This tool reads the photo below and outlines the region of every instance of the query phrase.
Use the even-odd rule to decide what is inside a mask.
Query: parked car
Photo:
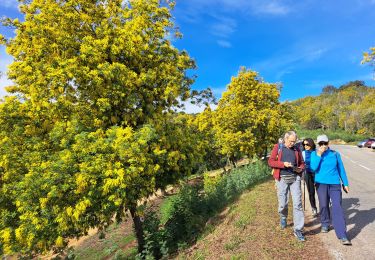
[[[373,144],[372,142],[371,148],[374,149],[375,149],[375,141]]]
[[[371,138],[362,146],[364,147],[371,148],[371,146],[374,142],[375,144],[375,138]]]
[[[364,139],[364,140],[357,143],[357,146],[360,148],[364,147],[364,144],[370,139]]]

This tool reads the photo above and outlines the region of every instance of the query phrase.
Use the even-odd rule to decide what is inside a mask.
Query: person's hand
[[[344,186],[345,191],[348,193],[349,191],[349,186]]]
[[[328,149],[328,147],[324,145],[325,146],[320,146],[317,150],[317,155],[320,156]]]
[[[284,162],[284,166],[285,168],[292,167],[293,167],[292,163],[290,162]]]

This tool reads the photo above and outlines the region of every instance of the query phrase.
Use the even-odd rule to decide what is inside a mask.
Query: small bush
[[[160,226],[160,220],[155,212],[151,210],[146,210],[145,216],[143,224],[145,239],[145,248],[142,253],[137,256],[140,259],[160,259],[168,254],[168,250],[166,247],[166,239],[163,230],[159,228]]]
[[[193,241],[197,236],[204,225],[208,214],[207,208],[199,193],[199,188],[194,186],[185,186],[181,189],[180,193],[171,198],[169,210],[162,212],[162,219],[166,220],[164,224],[164,229],[167,242],[167,247],[173,251],[177,249],[179,244]]]

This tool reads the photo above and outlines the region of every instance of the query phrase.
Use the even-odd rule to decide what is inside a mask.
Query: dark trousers
[[[332,225],[335,231],[337,238],[347,237],[346,228],[346,224],[343,210],[342,205],[342,200],[341,185],[337,184],[321,184],[317,183],[316,185],[319,202],[320,208],[320,215],[321,225],[327,227],[330,225],[330,216],[332,219]],[[332,207],[330,212],[329,203],[331,200]]]
[[[305,175],[305,181],[307,188],[308,191],[310,204],[312,209],[317,209],[316,204],[315,195],[315,191],[314,176],[316,176],[312,173],[306,172]]]

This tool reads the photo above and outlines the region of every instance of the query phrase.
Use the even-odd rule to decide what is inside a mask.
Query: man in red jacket
[[[295,131],[289,131],[284,134],[283,143],[275,144],[272,150],[268,162],[269,166],[273,168],[273,175],[276,181],[277,187],[279,205],[278,210],[280,217],[280,224],[282,229],[285,229],[287,225],[288,208],[289,196],[289,192],[291,193],[293,202],[293,212],[294,234],[299,241],[305,241],[305,238],[302,232],[304,225],[304,214],[302,206],[301,175],[304,168],[304,164],[301,152],[295,145],[297,138]]]

